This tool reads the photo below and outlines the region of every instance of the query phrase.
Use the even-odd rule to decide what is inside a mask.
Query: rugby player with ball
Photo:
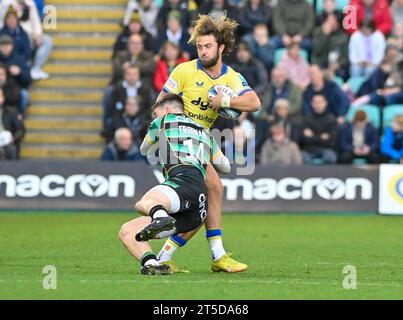
[[[235,42],[234,32],[238,24],[224,15],[219,18],[215,19],[208,15],[200,15],[189,42],[197,47],[198,59],[183,63],[177,66],[172,72],[157,100],[169,93],[178,94],[184,99],[184,113],[206,129],[210,129],[219,115],[228,118],[236,118],[243,112],[254,112],[259,110],[261,103],[259,98],[249,85],[243,76],[235,71],[230,67],[223,63],[222,57],[231,53],[234,48]],[[208,195],[208,213],[204,223],[206,230],[206,237],[210,246],[212,257],[211,269],[216,272],[221,271],[230,273],[241,272],[247,270],[247,265],[231,258],[224,248],[222,240],[221,221],[221,207],[223,191],[223,186],[219,176],[212,164],[208,164],[206,171],[206,183]],[[198,230],[184,234],[171,236],[166,242],[158,256],[160,263],[168,264],[173,272],[183,271],[176,266],[172,258],[175,251],[184,245]]]

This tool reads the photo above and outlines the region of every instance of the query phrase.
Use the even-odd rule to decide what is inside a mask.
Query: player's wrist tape
[[[229,108],[230,106],[230,99],[232,99],[228,96],[224,96],[221,101],[221,108]]]

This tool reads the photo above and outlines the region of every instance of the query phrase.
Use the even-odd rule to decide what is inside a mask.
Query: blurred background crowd
[[[144,160],[139,154],[139,146],[151,120],[151,107],[172,70],[180,63],[197,58],[197,52],[188,42],[192,29],[192,23],[201,13],[219,17],[225,13],[240,23],[236,33],[237,45],[233,54],[224,58],[224,62],[243,75],[262,100],[262,107],[259,112],[242,115],[238,121],[219,119],[215,125],[219,129],[229,128],[233,131],[234,161],[240,164],[250,160],[251,149],[258,163],[288,165],[314,164],[403,162],[403,0],[287,0],[275,1],[253,0],[243,1],[215,0],[207,1],[185,0],[129,0],[121,24],[121,32],[116,39],[111,59],[112,71],[110,82],[103,93],[103,128],[100,134],[106,140],[102,160]],[[29,87],[32,82],[50,77],[42,68],[52,49],[52,38],[43,32],[41,25],[43,2],[30,0],[0,0],[0,158],[18,159],[19,144],[24,135],[24,113],[29,103]]]
[[[14,160],[18,158],[20,143],[25,133],[23,119],[26,109],[29,104],[29,88],[34,80],[48,79],[49,75],[42,69],[49,57],[52,49],[52,38],[43,32],[42,23],[44,1],[23,0],[0,0],[0,6],[0,159]]]

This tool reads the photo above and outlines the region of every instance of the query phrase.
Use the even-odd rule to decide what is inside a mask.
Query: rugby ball
[[[208,97],[210,98],[214,97],[218,94],[219,90],[225,96],[233,97],[237,97],[238,95],[230,88],[226,86],[222,85],[215,85],[210,88],[208,92]],[[218,112],[219,116],[220,116],[227,119],[238,119],[242,112],[239,111],[232,108],[221,108]]]

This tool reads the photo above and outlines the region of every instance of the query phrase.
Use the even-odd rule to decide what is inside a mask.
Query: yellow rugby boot
[[[241,263],[231,258],[231,254],[227,252],[224,256],[217,260],[212,262],[211,268],[213,272],[221,272],[234,273],[241,272],[246,271],[248,267],[245,263]]]
[[[188,273],[191,271],[184,269],[183,269],[177,266],[175,262],[176,261],[170,260],[167,261],[158,263],[161,265],[164,265],[169,266],[172,273]]]

